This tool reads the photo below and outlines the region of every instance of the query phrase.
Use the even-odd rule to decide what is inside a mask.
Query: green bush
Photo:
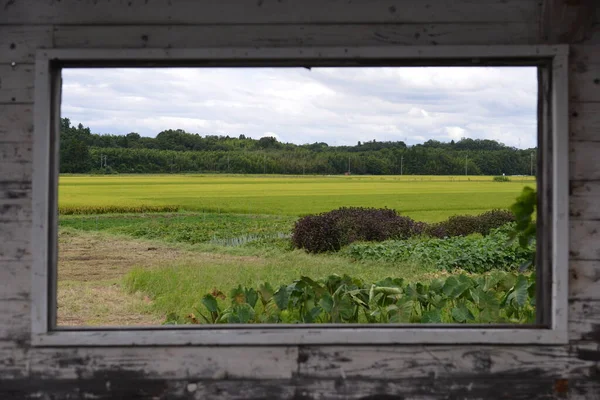
[[[423,235],[440,239],[448,237],[466,236],[477,233],[486,236],[494,229],[515,221],[515,216],[508,210],[493,210],[477,215],[460,215],[449,217],[446,221],[430,224],[415,221],[408,217],[400,216],[395,210],[352,207],[333,210],[322,214],[305,216],[296,222],[292,234],[292,242],[294,247],[316,253],[331,251],[338,251],[344,246],[359,241],[380,242],[392,239],[407,239],[414,236]]]
[[[494,176],[493,179],[494,182],[510,182],[510,178],[506,176],[502,175],[504,176]]]
[[[527,247],[522,247],[517,243],[510,240],[510,235],[513,229],[513,224],[493,231],[487,236],[452,237],[443,239],[413,239],[397,241],[388,241],[380,243],[353,243],[344,250],[344,254],[356,260],[369,260],[387,262],[411,261],[423,265],[433,265],[440,269],[450,271],[458,269],[474,273],[483,273],[494,269],[515,270],[523,265],[530,263],[535,254],[535,243]]]

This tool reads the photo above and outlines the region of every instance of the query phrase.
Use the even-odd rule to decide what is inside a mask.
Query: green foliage
[[[487,236],[452,237],[444,239],[416,239],[396,241],[388,241],[380,243],[353,243],[342,252],[355,260],[369,260],[389,262],[409,261],[427,265],[433,265],[440,269],[452,271],[458,268],[468,272],[480,273],[496,269],[513,270],[532,259],[535,253],[535,248],[533,244],[524,248],[510,242],[510,233],[513,228],[513,224],[506,227],[494,230]]]
[[[524,187],[522,192],[511,207],[516,219],[516,224],[515,228],[520,244],[524,247],[529,245],[536,237],[536,226],[534,218],[534,214],[537,204],[537,192],[533,189],[529,187]]]
[[[423,235],[438,238],[465,236],[476,233],[487,235],[493,230],[514,221],[514,217],[511,212],[504,210],[493,210],[477,215],[463,215],[451,216],[445,221],[432,224],[427,224],[423,222],[415,222],[411,218],[399,215],[395,210],[351,207],[339,209],[317,215],[311,215],[303,217],[296,222],[292,232],[292,242],[294,246],[312,253],[318,253],[330,251],[338,251],[343,247],[351,243],[359,241],[372,241],[379,242],[391,239],[405,239],[415,236]]]
[[[266,282],[258,290],[239,286],[231,291],[228,304],[222,308],[218,306],[216,297],[208,293],[201,302],[210,317],[204,316],[203,310],[198,310],[204,323],[370,323],[533,323],[535,319],[535,274],[526,275],[495,271],[489,274],[474,276],[461,275],[451,276],[444,280],[438,279],[425,283],[407,283],[398,278],[389,278],[373,283],[367,283],[360,279],[347,276],[332,275],[317,281],[305,276],[281,287],[271,295],[271,290],[258,304],[256,294],[271,286]],[[185,320],[189,323],[202,323],[192,313]]]
[[[180,213],[182,214],[142,215],[124,215],[80,216],[62,217],[59,226],[89,231],[104,231],[115,234],[123,234],[138,238],[164,240],[170,242],[188,243],[192,244],[201,243],[210,243],[223,246],[240,246],[251,242],[276,238],[280,235],[288,234],[294,219],[291,217],[267,215],[246,215],[203,213]]]
[[[295,247],[307,250],[308,252],[317,253],[329,251],[338,251],[342,247],[356,241],[381,241],[394,238],[399,239],[407,238],[414,235],[415,223],[411,218],[399,215],[395,210],[355,207],[343,207],[338,209],[317,215],[312,215],[301,218],[295,223],[292,233],[292,242]]]
[[[463,175],[465,155],[468,155],[468,171],[473,175],[495,175],[501,172],[513,175],[528,174],[530,170],[530,149],[522,151],[491,140],[463,139],[455,143],[442,143],[434,140],[408,147],[403,141],[391,142],[366,141],[355,146],[330,146],[325,143],[317,143],[298,145],[280,142],[271,137],[264,137],[257,140],[243,136],[237,137],[210,135],[202,136],[179,129],[161,131],[155,138],[143,137],[133,132],[126,135],[106,135],[94,134],[80,124],[76,129],[66,117],[61,122],[61,172],[78,173],[88,173],[100,166],[102,154],[108,158],[102,169],[110,168],[119,173],[154,173],[209,172],[257,174],[343,174],[348,171],[349,158],[351,174],[388,175],[401,173],[399,160],[403,156],[402,173],[406,175]]]
[[[494,182],[510,182],[510,178],[507,176],[501,175],[503,176],[494,176],[493,179]]]

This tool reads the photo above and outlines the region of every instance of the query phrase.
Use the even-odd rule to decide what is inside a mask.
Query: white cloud
[[[411,144],[430,139],[446,141],[463,137],[495,139],[511,146],[528,147],[536,145],[536,125],[537,78],[535,68],[479,67],[409,68],[314,68],[310,71],[303,68],[277,68],[73,69],[63,70],[63,116],[87,126],[97,133],[125,134],[134,131],[146,136],[153,136],[165,129],[184,129],[192,133],[238,136],[242,134],[255,138],[275,136],[282,141],[300,143],[323,141],[332,144],[355,144],[359,141],[407,140]]]

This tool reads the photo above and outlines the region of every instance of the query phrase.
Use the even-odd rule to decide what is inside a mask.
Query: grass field
[[[240,284],[255,286],[267,281],[275,285],[290,282],[302,275],[320,278],[333,273],[348,274],[371,282],[390,276],[419,280],[449,274],[431,265],[417,265],[413,262],[388,262],[350,259],[342,254],[314,255],[291,249],[288,238],[297,216],[326,211],[344,206],[383,207],[393,208],[416,220],[435,222],[457,214],[476,214],[495,208],[507,208],[525,186],[536,186],[533,179],[517,178],[509,182],[493,182],[492,177],[388,176],[346,176],[342,177],[286,176],[166,175],[118,175],[114,176],[60,176],[59,199],[60,219],[58,316],[60,325],[146,325],[160,323],[168,312],[185,314],[197,307],[203,295],[216,286],[224,292]],[[152,210],[169,212],[144,213]]]
[[[119,175],[115,176],[61,176],[59,183],[59,207],[62,213],[92,214],[97,213],[137,211],[153,207],[166,207],[163,211],[182,210],[227,213],[286,215],[297,216],[327,211],[343,206],[384,207],[392,208],[415,219],[429,222],[438,221],[455,214],[475,214],[489,209],[509,207],[524,185],[535,186],[535,180],[524,177],[515,178],[510,182],[493,182],[492,177],[472,176],[334,176],[330,177],[300,176],[178,175]]]

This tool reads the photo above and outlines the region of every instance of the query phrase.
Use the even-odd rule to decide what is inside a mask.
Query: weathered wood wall
[[[43,398],[85,398],[268,399],[483,398],[537,399],[546,398],[600,399],[600,3],[596,0],[303,0],[179,0],[61,0],[5,0],[0,3],[0,399]],[[570,65],[570,179],[571,209],[569,346],[527,346],[262,347],[247,348],[100,348],[42,349],[29,347],[30,267],[34,250],[30,246],[34,59],[37,48],[118,48],[236,46],[426,45],[461,44],[532,44],[549,42],[573,43]]]

